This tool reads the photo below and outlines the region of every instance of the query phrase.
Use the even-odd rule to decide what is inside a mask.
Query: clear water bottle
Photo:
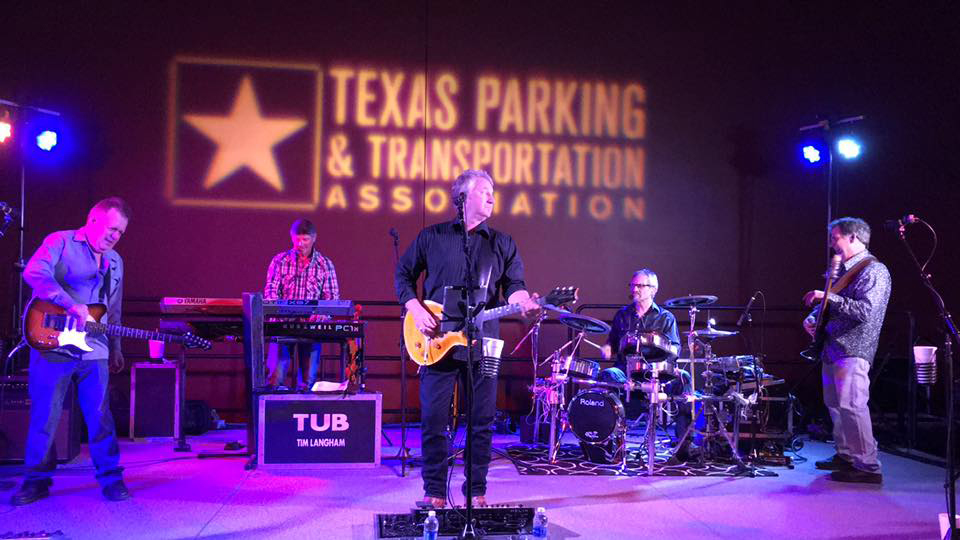
[[[533,521],[532,534],[532,538],[537,539],[544,539],[548,538],[548,520],[544,507],[537,507]]]
[[[435,510],[430,510],[426,519],[423,525],[423,540],[437,540],[439,532],[439,523]]]

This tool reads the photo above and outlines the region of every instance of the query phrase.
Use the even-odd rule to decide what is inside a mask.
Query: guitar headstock
[[[578,287],[568,286],[564,287],[556,287],[545,296],[544,301],[545,303],[559,306],[568,303],[575,303],[578,298]]]
[[[838,276],[840,267],[842,260],[842,256],[839,254],[834,254],[831,259],[831,261],[828,272],[828,275],[831,280],[835,280]]]
[[[200,337],[188,332],[182,336],[184,346],[188,348],[199,348],[204,350],[208,350],[212,348],[212,343],[208,340]]]

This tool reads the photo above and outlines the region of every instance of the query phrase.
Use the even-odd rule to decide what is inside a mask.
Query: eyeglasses
[[[652,288],[656,288],[656,286],[652,284],[631,283],[629,288],[642,288],[647,287]]]

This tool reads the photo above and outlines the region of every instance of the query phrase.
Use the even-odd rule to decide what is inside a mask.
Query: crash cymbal
[[[738,331],[725,331],[712,328],[707,328],[691,332],[684,332],[685,335],[691,335],[696,338],[703,339],[713,339],[733,336],[738,334]]]
[[[606,323],[600,320],[588,316],[570,313],[559,316],[559,322],[571,328],[576,331],[580,331],[588,333],[602,334],[606,334],[610,332],[610,326]]]
[[[716,296],[710,295],[690,295],[683,297],[671,298],[664,302],[664,305],[669,308],[686,308],[692,306],[696,306],[707,305],[715,303],[718,299]]]

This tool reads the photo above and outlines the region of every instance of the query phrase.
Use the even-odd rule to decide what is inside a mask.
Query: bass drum
[[[594,389],[586,389],[575,395],[568,405],[567,417],[571,430],[580,441],[589,444],[602,444],[610,440],[619,433],[624,421],[625,413],[621,400],[615,395],[606,391]]]
[[[586,389],[575,395],[568,405],[567,418],[571,430],[579,440],[581,448],[588,461],[603,464],[617,463],[622,459],[623,438],[622,429],[625,419],[625,412],[621,400],[614,394],[603,390],[593,389]]]

